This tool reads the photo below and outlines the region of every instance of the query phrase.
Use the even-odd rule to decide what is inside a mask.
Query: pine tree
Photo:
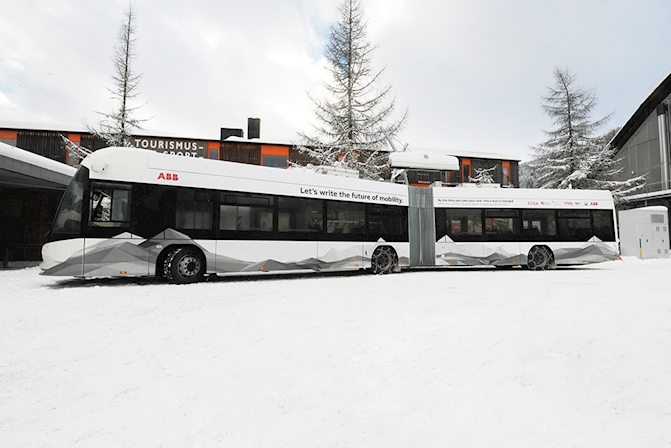
[[[549,94],[544,97],[543,109],[552,118],[556,128],[547,132],[548,140],[535,148],[536,159],[528,164],[528,169],[533,173],[539,187],[546,188],[609,189],[617,200],[639,189],[644,181],[642,177],[622,182],[613,180],[620,170],[614,156],[614,151],[607,146],[614,131],[601,135],[594,136],[596,131],[608,121],[609,115],[593,122],[590,115],[597,104],[597,98],[594,89],[586,90],[576,85],[576,77],[567,70],[556,68],[554,72],[555,86],[549,88]]]
[[[388,166],[387,152],[382,151],[386,145],[386,134],[393,137],[402,129],[407,117],[407,110],[398,121],[391,121],[395,103],[390,97],[391,87],[376,89],[384,69],[376,71],[372,68],[371,56],[375,48],[367,39],[366,25],[360,0],[344,0],[340,7],[340,21],[330,28],[330,34],[325,53],[331,78],[331,83],[324,82],[329,97],[322,101],[310,95],[318,124],[313,125],[316,136],[299,133],[302,143],[298,149],[320,164],[357,170],[363,178],[378,178]]]
[[[108,90],[118,105],[115,111],[111,113],[96,112],[101,116],[97,129],[89,127],[90,132],[106,141],[109,146],[132,146],[130,141],[133,131],[142,129],[141,124],[147,119],[137,119],[133,117],[133,113],[142,106],[131,106],[131,101],[138,96],[138,88],[141,76],[133,71],[132,64],[135,57],[134,49],[136,40],[135,35],[137,31],[136,17],[131,4],[124,13],[124,18],[114,50],[113,61],[115,71],[113,76],[114,88]]]
[[[519,166],[519,186],[522,188],[540,188],[535,171],[537,160],[535,159],[528,162],[520,163]]]

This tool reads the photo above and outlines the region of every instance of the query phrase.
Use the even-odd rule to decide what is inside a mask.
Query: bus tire
[[[157,272],[160,271],[160,276],[167,279],[172,283],[172,276],[169,267],[169,262],[173,256],[177,251],[180,247],[176,246],[172,246],[163,251],[159,256],[157,260]]]
[[[182,284],[195,283],[203,280],[206,269],[206,263],[205,258],[200,250],[192,246],[183,246],[171,251],[166,258],[165,267],[165,271],[166,277],[173,283]]]
[[[554,255],[551,249],[546,246],[533,246],[529,252],[527,260],[527,265],[529,269],[534,270],[545,270],[549,269],[554,266]]]
[[[166,248],[157,256],[155,268],[155,276],[159,278],[166,278],[167,274],[166,270],[167,260],[171,255],[171,254],[176,248],[175,246],[171,246]]]
[[[396,252],[392,247],[386,246],[380,246],[374,250],[371,260],[371,267],[374,274],[388,274],[393,272],[398,265],[398,256]]]

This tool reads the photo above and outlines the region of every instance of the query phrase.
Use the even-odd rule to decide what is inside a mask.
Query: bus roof
[[[395,205],[409,205],[408,186],[387,182],[332,176],[300,171],[158,153],[154,151],[132,148],[106,148],[97,151],[85,158],[82,165],[90,169],[90,179],[151,184],[179,187],[187,187],[302,197]],[[610,192],[606,190],[570,190],[499,188],[459,188],[437,187],[432,189],[435,207],[536,208],[613,208],[613,200]]]
[[[498,208],[563,208],[570,209],[603,208],[613,209],[614,205],[611,192],[607,190],[551,189],[493,188],[434,188],[434,206],[439,207],[458,207],[469,208],[473,207]]]
[[[258,193],[269,193],[281,195],[396,205],[408,205],[407,186],[393,183],[335,176],[238,163],[157,153],[153,151],[134,148],[106,148],[97,151],[85,158],[81,165],[90,169],[90,179],[200,188]]]

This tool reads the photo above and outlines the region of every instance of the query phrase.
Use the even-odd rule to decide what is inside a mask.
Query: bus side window
[[[331,201],[327,203],[327,233],[363,234],[365,230],[365,204],[361,203],[339,202]]]
[[[519,216],[517,210],[509,210],[489,209],[485,211],[485,231],[490,240],[496,240],[509,241],[517,239],[519,237],[520,231]]]
[[[278,232],[285,232],[317,233],[323,231],[323,214],[324,204],[322,200],[316,199],[288,197],[279,197],[277,202],[278,206]]]
[[[479,240],[483,234],[482,217],[482,209],[446,209],[446,231],[454,241],[466,241]]]
[[[577,210],[567,209],[567,210],[558,210],[558,227],[560,238],[567,241],[586,241],[593,236],[591,225],[590,214],[590,210]]]
[[[131,186],[94,183],[91,188],[90,203],[90,217],[89,221],[90,225],[97,227],[126,227],[130,226]]]
[[[252,231],[273,232],[273,197],[266,195],[231,193],[224,192],[220,194],[219,217],[220,222],[219,227],[220,230],[234,231]]]
[[[614,229],[613,214],[611,210],[593,210],[594,235],[603,241],[615,241],[615,234]]]
[[[212,229],[212,204],[210,192],[190,189],[181,189],[177,191],[176,203],[175,224],[177,229],[194,230],[208,230]]]
[[[386,205],[368,204],[368,209],[367,232],[369,236],[377,239],[383,235],[387,238],[391,238],[396,241],[407,241],[408,237],[408,226],[407,219],[408,211],[406,207],[399,207]]]
[[[556,227],[555,210],[522,210],[523,227],[522,230],[523,236],[532,241],[541,240],[553,240],[556,236]]]

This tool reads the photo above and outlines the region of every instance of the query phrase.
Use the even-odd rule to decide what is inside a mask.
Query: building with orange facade
[[[49,226],[67,182],[44,183],[34,179],[26,181],[30,168],[23,169],[24,173],[12,172],[17,160],[0,156],[0,254],[1,266],[40,260],[39,250],[45,231]],[[142,132],[132,137],[131,144],[138,148],[189,157],[205,158],[281,168],[286,168],[292,164],[305,165],[313,162],[291,142],[278,142],[261,139],[260,119],[248,118],[247,139],[242,128],[221,128],[219,140],[165,136]],[[35,155],[73,167],[78,166],[80,159],[78,151],[70,150],[73,146],[95,151],[106,146],[105,141],[92,134],[81,126],[10,123],[0,123],[0,142],[23,151],[11,154],[24,154],[26,159],[30,159]],[[465,182],[479,170],[488,169],[495,182],[503,186],[519,187],[518,160],[502,154],[461,151],[441,151],[459,159],[459,170],[448,171],[409,170],[408,181],[413,185],[427,185],[438,181],[447,186],[452,186]],[[23,165],[30,166],[30,160]]]

